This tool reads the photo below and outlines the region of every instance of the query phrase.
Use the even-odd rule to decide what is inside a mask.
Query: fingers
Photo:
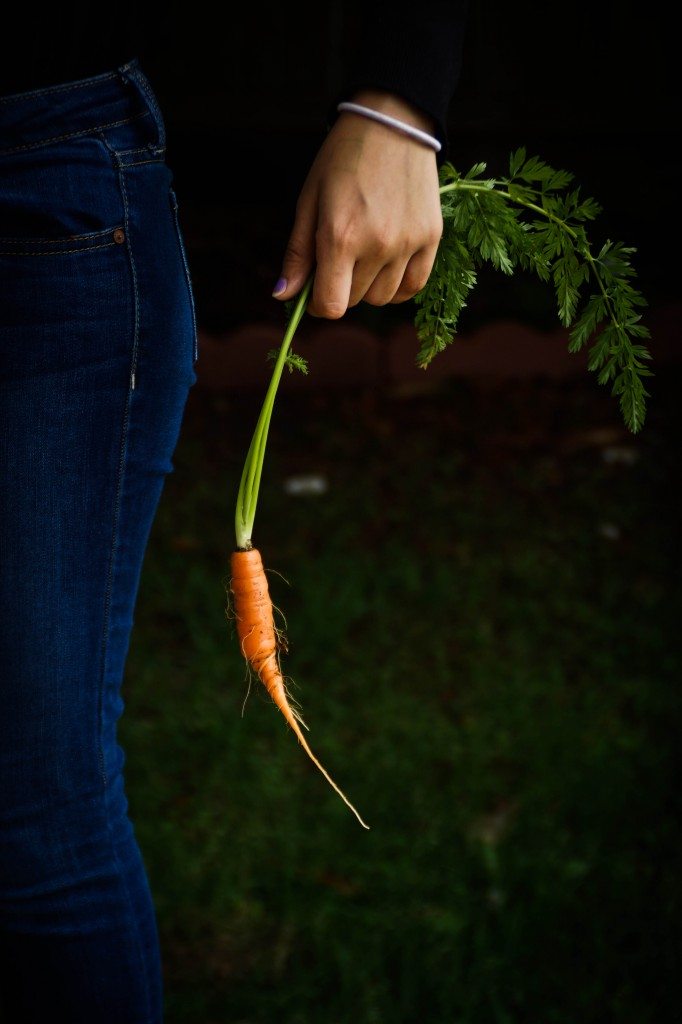
[[[337,319],[362,300],[377,306],[406,300],[418,292],[428,280],[438,247],[437,241],[431,241],[415,251],[413,244],[403,239],[391,240],[370,227],[365,219],[355,217],[342,228],[330,221],[320,223],[316,232],[316,265],[313,292],[307,310],[310,315]]]
[[[432,244],[415,252],[408,261],[405,267],[402,279],[397,288],[388,302],[393,303],[403,302],[411,298],[419,292],[427,283],[433,268],[439,244]],[[374,304],[373,297],[366,296],[365,300]]]
[[[438,248],[433,245],[419,250],[406,260],[402,258],[386,264],[377,271],[377,262],[375,257],[354,261],[350,258],[342,259],[331,250],[326,250],[327,258],[322,254],[317,266],[312,300],[307,310],[311,315],[338,318],[361,300],[375,306],[404,302],[416,295],[428,282]]]
[[[386,168],[383,147],[376,153],[366,140],[361,146],[354,137],[321,149],[297,202],[295,222],[285,250],[279,291],[273,291],[273,297],[286,301],[297,294],[313,271],[313,286],[305,310],[312,316],[338,319],[361,300],[377,306],[404,301],[416,295],[425,285],[431,273],[443,229],[439,195],[433,186],[433,168],[418,148],[399,149]]]
[[[407,259],[394,260],[381,268],[368,286],[365,284],[368,275],[374,272],[372,263],[365,269],[361,260],[356,265],[349,306],[355,305],[357,300],[353,300],[357,279],[360,297],[370,305],[380,306],[391,303],[399,303],[410,299],[425,286],[431,273],[438,246],[429,246],[419,250]]]
[[[338,319],[347,311],[356,259],[355,254],[357,248],[348,230],[343,231],[329,223],[322,222],[316,232],[316,267],[312,293],[306,310],[309,315]]]
[[[316,189],[310,188],[302,191],[297,202],[295,221],[285,251],[279,284],[284,280],[286,287],[282,290],[273,290],[273,296],[282,301],[288,300],[299,292],[305,283],[313,267],[315,258],[315,235],[318,207]]]
[[[364,261],[358,263],[354,277],[349,306],[355,306],[361,299],[372,305],[380,306],[390,302],[401,284],[407,263],[404,258],[386,264],[377,271],[375,262],[368,264],[366,260],[364,273],[360,269]]]

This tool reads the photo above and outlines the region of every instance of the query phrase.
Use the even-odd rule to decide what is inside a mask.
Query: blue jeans
[[[189,389],[196,380],[197,341],[192,291],[165,150],[164,122],[148,80],[135,59],[110,73],[0,99],[0,1003],[10,1024],[159,1024],[162,1020],[162,972],[155,912],[124,789],[124,751],[117,741],[117,723],[124,709],[121,687],[145,545],[178,437]]]

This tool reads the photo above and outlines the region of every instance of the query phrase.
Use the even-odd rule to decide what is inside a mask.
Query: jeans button
[[[122,244],[125,240],[125,233],[122,228],[116,228],[113,233],[113,237],[114,241],[118,244]]]

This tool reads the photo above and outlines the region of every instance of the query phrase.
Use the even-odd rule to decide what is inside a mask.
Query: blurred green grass
[[[680,896],[674,757],[680,706],[671,543],[674,514],[668,488],[673,459],[668,434],[675,401],[661,383],[643,435],[618,437],[617,408],[591,384],[482,389],[451,383],[442,394],[401,402],[375,396],[291,396],[284,381],[275,409],[254,535],[268,569],[272,598],[286,616],[290,653],[282,659],[305,717],[313,750],[372,828],[366,832],[312,764],[261,688],[254,683],[242,717],[247,686],[244,663],[224,611],[238,479],[261,396],[219,396],[194,388],[143,569],[124,687],[126,710],[120,725],[131,814],[150,876],[162,938],[168,1023],[405,1024],[409,1022],[556,1024],[673,1021],[677,1009],[673,989]],[[281,486],[287,474],[320,471],[330,484],[323,495],[292,498]],[[635,464],[605,462],[602,452],[615,425],[615,443],[637,453]]]

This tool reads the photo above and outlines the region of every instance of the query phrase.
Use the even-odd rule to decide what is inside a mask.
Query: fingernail
[[[277,282],[273,290],[272,295],[275,296],[281,293],[286,290],[287,286],[287,279],[283,277],[280,277]]]

